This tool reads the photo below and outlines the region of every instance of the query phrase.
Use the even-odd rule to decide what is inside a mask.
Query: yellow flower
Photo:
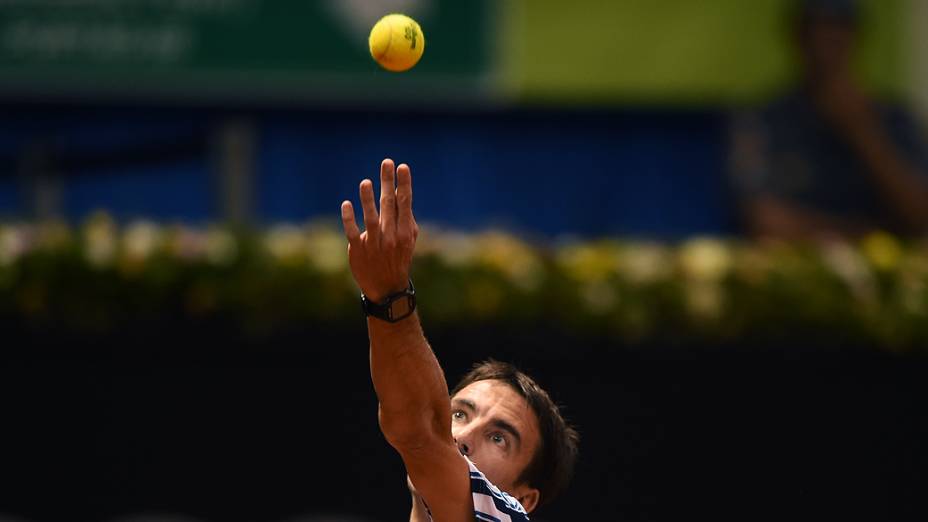
[[[514,284],[524,290],[529,291],[536,289],[541,284],[542,266],[533,249],[513,236],[497,232],[488,232],[479,238],[479,257],[482,263],[503,274]]]
[[[862,246],[864,254],[872,265],[877,269],[881,271],[890,271],[895,269],[898,265],[903,253],[902,247],[895,237],[883,232],[878,232],[868,235],[863,241]]]
[[[210,264],[221,266],[230,264],[235,261],[238,255],[238,245],[235,237],[227,230],[215,226],[208,229],[205,236],[205,255]]]
[[[92,217],[85,226],[84,235],[84,253],[87,260],[90,264],[99,268],[109,265],[114,259],[117,248],[117,233],[115,225],[111,218],[105,214],[100,213]]]
[[[609,243],[595,245],[583,244],[567,246],[561,249],[557,257],[559,263],[572,279],[582,282],[590,282],[601,281],[618,272],[619,266],[619,253],[616,245]]]

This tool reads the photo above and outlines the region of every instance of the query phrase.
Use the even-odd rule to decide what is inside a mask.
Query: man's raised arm
[[[371,375],[379,403],[379,418],[381,429],[389,443],[400,453],[412,481],[437,520],[473,520],[467,463],[458,451],[451,434],[451,421],[448,388],[441,368],[423,334],[418,317],[414,314],[393,323],[374,317],[368,317]],[[341,208],[342,219],[348,241],[349,261],[354,278],[369,301],[379,304],[392,295],[403,292],[409,286],[409,272],[418,230],[412,211],[412,187],[409,166],[401,165],[395,170],[393,160],[383,160],[380,175],[381,187],[380,210],[378,214],[372,181],[365,179],[360,186],[360,196],[364,218],[365,232],[360,232],[351,202],[344,201]]]

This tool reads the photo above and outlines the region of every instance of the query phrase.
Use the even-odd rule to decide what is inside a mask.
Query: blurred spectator
[[[901,105],[879,102],[865,94],[852,68],[852,59],[860,34],[860,9],[854,0],[804,0],[798,3],[791,22],[793,39],[799,55],[801,79],[793,91],[759,111],[741,114],[734,125],[732,164],[736,184],[741,191],[747,228],[752,235],[797,240],[855,237],[876,228],[908,236],[928,232],[928,152],[913,115]]]

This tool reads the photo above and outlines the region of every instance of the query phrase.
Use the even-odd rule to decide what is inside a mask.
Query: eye
[[[506,437],[499,433],[496,433],[491,436],[491,439],[493,443],[501,446],[505,446],[506,442]]]
[[[462,420],[466,419],[466,414],[465,412],[461,410],[457,410],[452,413],[452,418],[455,420]]]

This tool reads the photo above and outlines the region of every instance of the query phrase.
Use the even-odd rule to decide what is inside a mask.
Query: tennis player
[[[419,228],[412,212],[412,184],[409,166],[383,160],[380,173],[381,192],[379,213],[372,181],[366,179],[359,185],[365,232],[360,232],[350,200],[341,204],[342,221],[348,241],[349,263],[353,275],[362,292],[362,304],[367,315],[372,380],[379,400],[379,424],[386,439],[399,453],[404,463],[413,500],[410,521],[456,522],[461,521],[523,521],[538,507],[551,501],[567,486],[576,459],[578,435],[565,421],[546,392],[529,377],[509,364],[493,361],[478,364],[450,393],[441,367],[424,336],[416,310],[416,296],[409,272]]]

